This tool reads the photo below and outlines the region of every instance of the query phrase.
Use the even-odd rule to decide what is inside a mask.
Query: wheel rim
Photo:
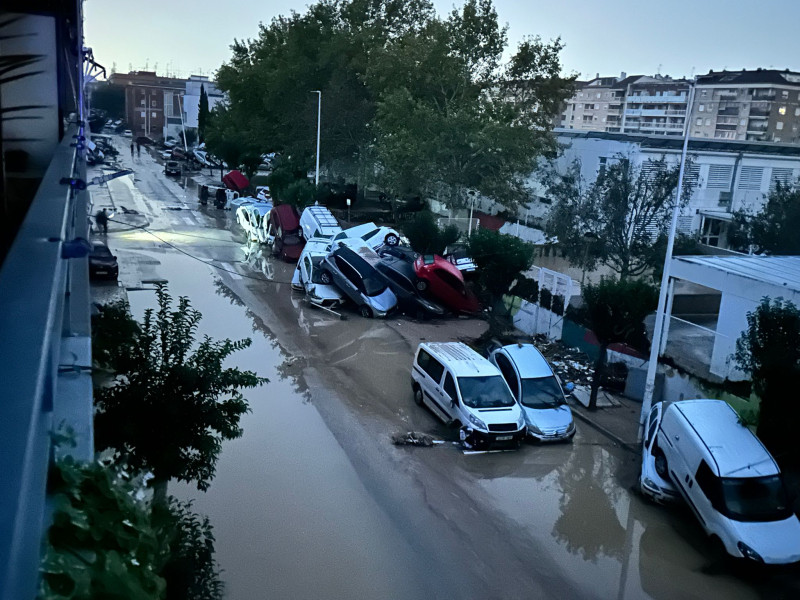
[[[331,282],[331,277],[329,273],[325,272],[323,272],[320,277],[322,283],[326,284],[330,284]]]
[[[416,288],[420,291],[424,291],[428,288],[427,284],[428,283],[423,280],[419,280],[416,284]]]
[[[386,244],[390,246],[394,246],[398,245],[399,241],[399,239],[395,234],[390,234],[386,236],[385,240]]]
[[[416,403],[417,404],[421,406],[423,403],[423,399],[422,392],[421,388],[417,387],[414,390],[414,399]]]

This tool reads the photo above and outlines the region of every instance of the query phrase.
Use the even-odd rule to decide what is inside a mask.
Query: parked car
[[[286,204],[282,204],[272,208],[266,221],[264,221],[266,243],[272,246],[273,255],[287,261],[297,261],[302,251],[305,242],[301,235],[299,220],[300,216],[294,206]]]
[[[182,172],[182,168],[180,163],[175,160],[168,160],[165,164],[164,171],[166,175],[176,175],[180,176]]]
[[[415,272],[417,276],[417,289],[422,292],[426,292],[455,312],[471,314],[480,311],[480,305],[474,294],[466,287],[463,276],[455,266],[438,255],[424,255],[418,257],[414,263]]]
[[[316,205],[305,207],[300,218],[300,223],[303,234],[306,240],[317,237],[331,238],[343,231],[338,221],[327,207]]]
[[[344,242],[349,245],[357,246],[364,242],[375,251],[384,245],[391,246],[395,246],[401,243],[401,236],[395,229],[383,226],[379,226],[371,222],[349,228],[338,233],[333,238],[333,242]]]
[[[411,370],[414,399],[418,405],[427,407],[446,424],[454,423],[462,427],[462,440],[475,447],[486,448],[497,445],[519,447],[526,437],[526,424],[524,415],[497,367],[469,347],[459,342],[433,343],[419,343]]]
[[[322,263],[320,279],[324,284],[335,284],[348,298],[354,302],[363,317],[385,317],[397,304],[396,297],[375,267],[381,258],[370,248],[365,245],[355,249],[341,243],[338,247],[334,246]]]
[[[268,202],[272,202],[271,192],[269,186],[256,186],[256,198],[262,201]]]
[[[388,285],[397,298],[399,310],[406,314],[422,319],[432,316],[441,316],[445,314],[445,309],[439,305],[421,296],[415,286],[416,280],[413,264],[389,254],[384,254],[375,266],[376,270],[381,274]]]
[[[117,257],[113,255],[108,247],[105,243],[98,241],[94,241],[89,256],[89,273],[90,279],[117,279],[119,270],[118,267]]]
[[[389,256],[394,257],[409,263],[409,264],[413,265],[416,260],[420,255],[408,246],[402,245],[396,246],[384,246],[378,250],[378,254],[382,257]]]
[[[477,271],[477,266],[473,259],[469,256],[466,245],[459,243],[446,246],[443,257],[457,268],[465,277],[473,274]]]
[[[566,402],[563,390],[551,367],[536,347],[531,344],[512,344],[493,350],[488,359],[499,369],[525,414],[528,436],[538,441],[570,441],[574,436],[576,428],[572,413]]]
[[[760,441],[741,421],[730,405],[720,400],[685,400],[670,403],[664,408],[658,433],[659,446],[663,451],[670,479],[698,519],[705,532],[730,555],[758,563],[787,564],[800,561],[800,521],[793,510],[777,463]]]
[[[123,136],[126,137],[132,137],[132,131],[128,129],[127,129],[123,131]]]
[[[676,489],[669,478],[666,459],[659,443],[659,429],[665,404],[659,401],[653,405],[648,416],[642,444],[642,464],[639,485],[641,492],[647,497],[658,503],[667,503],[675,501],[680,498]]]
[[[301,254],[294,272],[291,285],[293,289],[306,292],[308,300],[313,304],[329,308],[337,306],[344,301],[344,297],[339,288],[329,282],[324,284],[321,276],[322,272],[322,264],[330,249],[330,240],[326,238],[311,238],[306,244]]]

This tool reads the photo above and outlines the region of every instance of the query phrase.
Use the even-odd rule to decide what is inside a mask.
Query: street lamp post
[[[319,179],[319,170],[320,148],[320,137],[321,115],[321,90],[315,90],[311,93],[318,93],[318,108],[317,131],[316,159],[315,183],[315,187],[318,187]]]
[[[350,220],[350,215],[351,199],[347,197],[346,202],[348,214],[348,220],[347,218],[348,224],[350,224],[351,218]]]
[[[695,93],[695,88],[693,83],[689,89],[683,145],[676,196],[669,233],[655,322],[651,346],[642,405],[639,423],[638,440],[642,440],[646,420],[651,408],[655,385],[655,380],[664,322],[667,296],[669,286],[672,255],[679,213],[689,138],[691,110]]]

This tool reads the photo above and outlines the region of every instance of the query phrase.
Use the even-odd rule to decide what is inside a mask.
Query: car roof
[[[420,344],[420,348],[425,348],[429,353],[449,366],[456,377],[485,376],[499,375],[499,371],[490,362],[464,343],[458,342],[434,342]]]
[[[389,255],[381,255],[381,262],[386,266],[398,272],[412,281],[416,280],[416,275],[412,264],[395,256]]]
[[[324,256],[329,253],[331,241],[327,238],[313,237],[315,238],[308,239],[303,252],[304,255],[311,255],[312,257],[319,256]]]
[[[340,245],[332,254],[340,256],[353,266],[363,277],[374,276],[374,264],[380,260],[376,253],[370,247],[364,246],[354,249],[345,245]]]
[[[671,403],[668,408],[679,411],[683,415],[702,440],[713,457],[720,477],[752,477],[774,475],[780,472],[774,460],[758,438],[745,426],[741,424],[738,414],[727,402],[720,400],[702,399],[700,400],[687,400]]]
[[[346,237],[359,237],[376,229],[380,229],[380,227],[373,222],[369,222],[363,224],[357,225],[343,230],[342,233],[346,234]]]
[[[319,224],[320,232],[326,235],[333,235],[340,232],[342,229],[337,219],[330,211],[327,207],[316,205],[305,207],[303,215],[308,214],[314,216]]]
[[[268,203],[253,203],[245,205],[246,209],[252,212],[257,212],[262,216],[270,212],[272,205]]]
[[[535,346],[531,344],[511,344],[501,348],[511,359],[515,364],[522,378],[536,378],[552,376],[553,372],[551,367],[543,356]]]

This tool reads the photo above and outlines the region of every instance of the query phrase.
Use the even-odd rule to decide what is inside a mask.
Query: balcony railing
[[[627,96],[625,100],[629,103],[687,103],[687,96],[683,95],[648,96],[642,95],[643,96],[634,95],[632,96]]]

